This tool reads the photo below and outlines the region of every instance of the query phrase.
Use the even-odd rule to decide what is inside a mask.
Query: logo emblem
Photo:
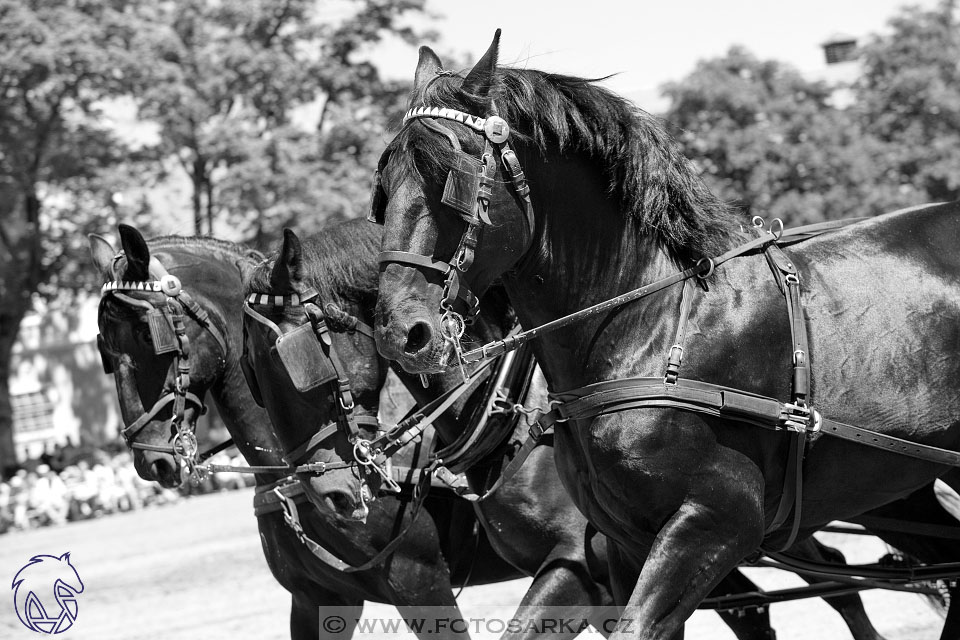
[[[32,631],[44,634],[58,634],[70,628],[75,622],[78,612],[77,596],[84,591],[84,586],[67,553],[60,556],[38,555],[31,558],[29,562],[17,572],[12,583],[16,613],[22,624]]]

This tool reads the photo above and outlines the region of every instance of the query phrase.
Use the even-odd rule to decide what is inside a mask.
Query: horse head
[[[304,249],[297,235],[287,228],[275,260],[260,265],[247,280],[244,313],[244,369],[251,390],[270,416],[289,464],[300,467],[299,477],[310,500],[349,520],[366,520],[369,502],[379,492],[379,478],[356,463],[358,448],[377,435],[379,395],[388,368],[377,352],[369,330],[359,318],[370,314],[371,299],[364,310],[363,301],[346,297],[333,298],[325,286],[321,292],[311,286],[305,267]]]
[[[176,242],[158,243],[155,256],[139,231],[129,225],[119,225],[122,249],[118,254],[103,237],[90,235],[91,254],[104,282],[98,316],[100,335],[98,339],[105,372],[114,374],[124,425],[122,434],[134,453],[135,466],[141,477],[171,488],[180,485],[187,470],[186,461],[196,460],[196,420],[204,410],[202,399],[207,391],[226,371],[226,323],[215,314],[209,315],[210,301],[223,295],[226,280],[231,277],[239,287],[240,276],[199,251],[190,252]]]
[[[380,352],[412,372],[439,372],[454,363],[456,343],[477,310],[477,298],[496,280],[515,267],[531,246],[536,232],[528,188],[522,169],[524,159],[510,145],[510,127],[496,110],[498,31],[488,51],[466,76],[444,71],[437,55],[427,47],[421,47],[413,95],[402,129],[388,146],[380,162],[371,219],[384,225],[376,332]]]

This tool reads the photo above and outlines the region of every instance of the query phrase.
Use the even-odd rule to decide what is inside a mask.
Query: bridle
[[[376,416],[358,412],[348,375],[332,344],[330,336],[332,326],[349,333],[357,332],[373,340],[373,328],[331,303],[320,306],[319,293],[313,288],[301,294],[278,295],[262,293],[248,293],[243,306],[243,313],[276,335],[274,347],[283,366],[298,392],[304,393],[325,385],[331,386],[336,402],[336,417],[298,445],[284,452],[283,460],[298,472],[321,475],[329,471],[357,468],[361,474],[375,473],[389,492],[401,491],[389,470],[389,460],[381,462],[368,446],[370,440],[361,436],[361,426],[379,435],[380,424]],[[316,450],[338,432],[342,432],[353,447],[353,461],[304,464]],[[305,317],[304,323],[286,333],[274,322],[256,310],[253,306],[267,306],[301,311]],[[257,404],[264,405],[256,375],[249,362],[247,330],[244,324],[241,368]],[[370,497],[361,494],[361,498],[365,503]]]
[[[496,108],[492,107],[493,115],[481,118],[453,109],[437,107],[418,107],[408,111],[403,118],[404,127],[415,120],[447,138],[457,153],[457,165],[449,171],[440,202],[449,207],[467,224],[451,260],[445,262],[428,256],[405,251],[383,251],[378,258],[381,270],[391,263],[404,264],[422,270],[439,272],[444,282],[440,306],[442,336],[454,347],[459,362],[462,351],[460,342],[466,326],[476,315],[479,309],[479,300],[470,290],[463,277],[473,264],[476,249],[483,226],[493,224],[488,214],[499,159],[514,188],[515,194],[525,215],[527,239],[532,238],[535,232],[535,221],[529,186],[517,156],[509,144],[511,130],[507,122],[496,114]],[[464,152],[455,133],[439,122],[441,119],[457,122],[483,135],[484,149],[479,160]],[[382,224],[387,199],[380,179],[383,160],[375,176],[375,186],[370,221]],[[466,310],[462,306],[454,307],[458,300],[466,301]]]
[[[195,424],[184,426],[183,420],[187,404],[193,404],[201,415],[207,411],[201,398],[190,392],[190,341],[186,331],[185,318],[188,315],[213,337],[219,346],[221,362],[225,362],[226,341],[220,329],[210,321],[209,315],[183,288],[178,277],[168,273],[156,258],[150,258],[150,272],[157,279],[145,281],[108,281],[101,288],[101,304],[109,297],[128,306],[145,310],[153,348],[155,355],[174,354],[170,369],[173,374],[166,377],[159,399],[137,419],[123,428],[120,432],[129,448],[166,453],[174,456],[192,470],[195,465],[232,444],[230,440],[200,455],[195,431]],[[139,442],[136,437],[167,405],[172,405],[170,426],[173,437],[170,445],[158,445]],[[97,335],[98,345],[105,374],[115,374],[115,370],[106,349],[102,335]],[[144,293],[154,298],[162,297],[156,304],[149,299],[135,298],[122,292]],[[114,258],[114,265],[125,254],[121,253]]]

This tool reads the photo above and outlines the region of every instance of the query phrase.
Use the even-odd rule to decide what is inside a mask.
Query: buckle
[[[781,419],[783,422],[783,428],[796,432],[801,432],[818,433],[821,425],[819,413],[813,410],[808,406],[795,403],[785,403],[783,406],[784,410]]]

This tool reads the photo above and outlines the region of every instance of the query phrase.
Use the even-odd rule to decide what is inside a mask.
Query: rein
[[[150,270],[158,279],[150,281],[108,281],[101,288],[101,302],[109,296],[128,306],[145,310],[154,353],[158,355],[172,353],[172,385],[166,381],[157,401],[137,419],[119,431],[129,448],[166,453],[175,456],[193,473],[197,464],[232,445],[232,440],[228,440],[203,453],[199,453],[199,445],[194,431],[195,425],[184,427],[183,420],[187,403],[194,405],[202,416],[207,410],[201,398],[190,392],[190,341],[186,333],[185,316],[189,315],[194,320],[215,339],[220,349],[220,361],[224,360],[227,349],[225,337],[206,312],[182,287],[180,279],[169,273],[156,258],[150,258]],[[139,442],[136,437],[167,405],[172,405],[170,423],[173,440],[170,445],[157,445]],[[106,352],[102,335],[98,335],[98,344],[105,373],[114,374],[115,370]],[[149,300],[127,296],[124,291],[163,295],[162,302],[155,304]],[[114,264],[121,257],[122,253],[114,259]]]

